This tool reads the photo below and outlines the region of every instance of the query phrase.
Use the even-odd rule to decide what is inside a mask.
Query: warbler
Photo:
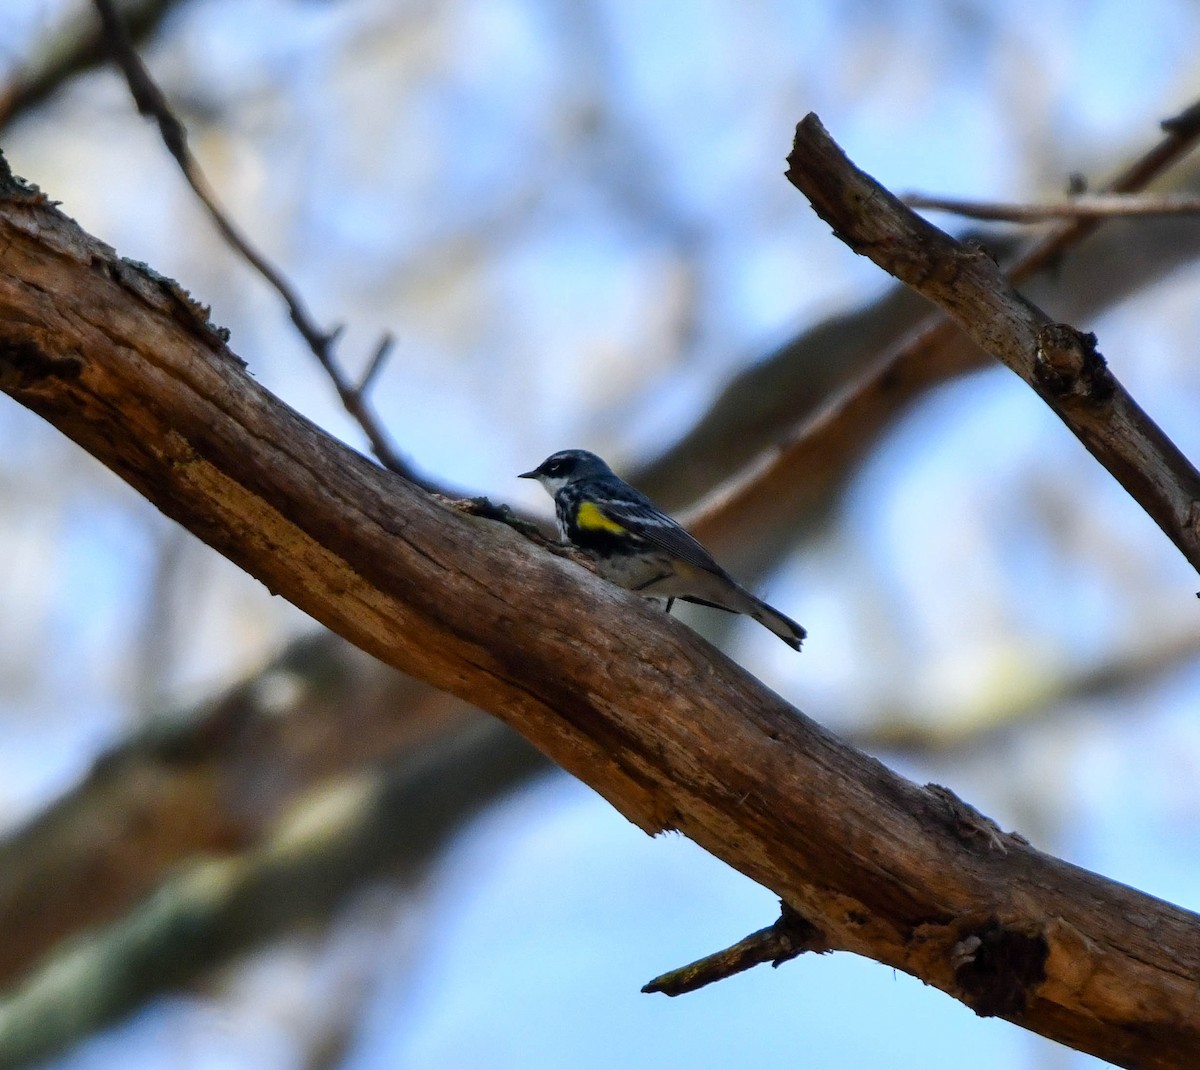
[[[661,511],[643,494],[618,477],[600,457],[588,451],[573,449],[554,453],[534,469],[519,476],[538,480],[554,499],[560,539],[590,553],[602,578],[649,598],[666,599],[668,612],[675,598],[750,616],[798,651],[806,634],[805,629],[744,589],[721,568],[706,549],[679,524]]]

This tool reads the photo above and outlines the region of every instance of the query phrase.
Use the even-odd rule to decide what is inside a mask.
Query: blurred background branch
[[[322,920],[353,890],[383,877],[406,888],[415,885],[451,834],[480,809],[548,764],[529,744],[499,723],[488,718],[410,752],[389,770],[328,779],[293,801],[258,841],[244,851],[209,854],[197,843],[148,898],[115,923],[58,951],[0,1004],[0,1067],[19,1067],[51,1055],[164,990],[178,988],[242,950],[303,924]]]
[[[340,330],[324,331],[317,326],[299,292],[280,270],[263,255],[223,209],[188,145],[186,129],[138,56],[115,0],[93,0],[112,59],[123,73],[140,114],[155,120],[164,144],[225,242],[277,292],[288,309],[290,320],[329,379],[347,412],[358,424],[381,465],[430,491],[442,489],[417,474],[398,452],[371,407],[365,392],[391,347],[388,335],[378,347],[358,385],[353,385],[336,360],[333,348]]]
[[[960,199],[906,193],[901,200],[909,207],[939,211],[974,219],[1022,223],[1033,223],[1064,219],[1191,215],[1200,214],[1200,199],[1189,196],[1134,196],[1118,194],[1079,194],[1063,201],[1038,204],[1006,204],[994,202],[973,202]]]
[[[236,854],[251,849],[301,796],[328,778],[343,777],[420,752],[476,723],[481,717],[455,700],[391,670],[337,638],[325,633],[298,640],[261,672],[199,708],[162,714],[131,738],[99,758],[90,776],[0,847],[0,917],[27,919],[13,928],[0,953],[0,980],[11,985],[67,935],[108,922],[133,906],[178,864],[194,855]],[[88,897],[78,895],[82,882],[88,886]]]
[[[22,54],[0,87],[0,130],[48,99],[68,81],[109,61],[110,55],[100,23],[91,9],[85,4],[68,13],[61,24],[53,32],[41,36],[37,47]],[[115,0],[115,8],[127,25],[133,40],[144,40],[156,31],[163,19],[181,0]]]

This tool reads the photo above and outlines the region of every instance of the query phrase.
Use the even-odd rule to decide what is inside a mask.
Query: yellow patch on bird
[[[616,534],[625,534],[626,530],[623,526],[606,516],[597,505],[591,502],[583,502],[578,508],[575,519],[576,525],[585,530],[604,531]]]

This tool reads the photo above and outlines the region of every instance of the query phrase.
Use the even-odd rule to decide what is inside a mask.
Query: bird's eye
[[[547,474],[554,476],[560,474],[563,468],[563,461],[554,461],[547,468]]]

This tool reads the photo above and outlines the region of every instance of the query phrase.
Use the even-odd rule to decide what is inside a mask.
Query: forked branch
[[[787,176],[842,241],[938,305],[975,342],[1022,377],[1167,534],[1194,567],[1200,570],[1200,473],[1122,387],[1097,350],[1095,337],[1058,323],[1017,291],[985,249],[965,246],[918,215],[846,157],[813,113],[798,124]]]

